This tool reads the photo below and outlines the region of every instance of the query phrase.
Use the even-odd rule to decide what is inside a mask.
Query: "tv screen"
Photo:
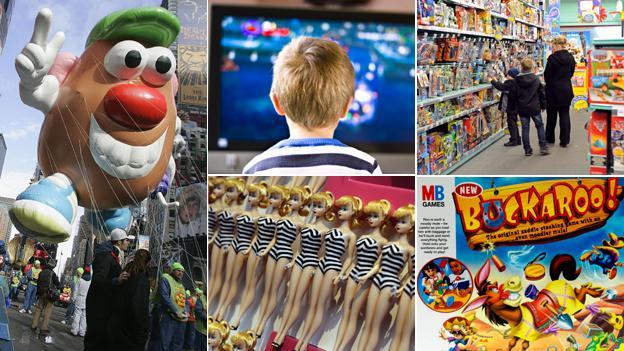
[[[346,51],[353,64],[355,72],[355,85],[354,100],[347,115],[340,122],[334,137],[347,144],[369,152],[414,152],[415,106],[415,31],[413,15],[330,11],[314,11],[295,9],[220,6],[214,5],[212,9],[211,26],[209,116],[209,148],[215,150],[263,150],[288,137],[286,122],[274,110],[269,98],[273,64],[280,50],[294,38],[300,36],[320,37],[335,41]]]

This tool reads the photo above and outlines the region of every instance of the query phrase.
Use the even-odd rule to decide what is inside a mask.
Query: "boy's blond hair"
[[[533,70],[535,66],[534,61],[530,58],[526,58],[521,61],[521,68],[523,73],[526,73],[533,72]]]
[[[349,101],[354,96],[354,70],[351,62],[343,49],[333,41],[308,37],[299,37],[294,39],[281,50],[273,67],[273,79],[271,91],[277,96],[281,107],[289,119],[295,123],[308,129],[326,127],[334,123],[342,116]]]

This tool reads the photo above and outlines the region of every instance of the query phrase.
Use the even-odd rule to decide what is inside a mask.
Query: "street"
[[[52,337],[54,338],[53,344],[46,344],[42,342],[31,332],[30,327],[32,320],[32,315],[26,313],[21,315],[18,311],[23,299],[23,293],[20,293],[18,305],[17,301],[13,302],[8,312],[10,335],[13,342],[14,351],[39,351],[43,350],[50,351],[66,351],[83,350],[83,338],[74,336],[70,334],[70,326],[60,323],[66,312],[65,308],[54,306],[49,325]]]

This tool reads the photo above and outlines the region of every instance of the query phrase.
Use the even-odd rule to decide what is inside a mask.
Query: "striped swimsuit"
[[[297,226],[288,219],[281,219],[277,221],[276,228],[276,243],[272,248],[269,253],[270,257],[277,261],[281,258],[287,258],[289,261],[292,260],[293,254],[292,245],[296,238],[297,230]]]
[[[275,234],[276,224],[274,219],[269,217],[260,217],[257,221],[257,238],[252,247],[253,252],[258,256],[265,250],[273,239]]]
[[[216,246],[226,251],[232,242],[234,234],[235,225],[233,215],[229,212],[224,210],[218,214],[219,228],[219,232],[216,242]]]
[[[404,289],[409,295],[411,297],[413,297],[415,292],[415,272],[413,269],[412,274],[410,280],[406,285]],[[411,256],[412,264],[414,268],[415,266],[415,254],[414,252]]]
[[[294,262],[302,269],[310,266],[315,267],[318,265],[318,253],[320,249],[321,245],[321,235],[319,231],[314,228],[306,227],[301,230],[301,251]]]
[[[393,243],[383,247],[382,252],[381,267],[380,271],[375,274],[373,282],[378,289],[381,290],[387,287],[393,288],[397,290],[399,289],[400,285],[399,275],[405,264],[403,254],[401,247]]]
[[[236,253],[243,251],[248,249],[251,243],[252,238],[255,231],[255,223],[254,219],[246,215],[242,215],[237,217],[237,236],[234,242],[234,249]]]
[[[208,240],[211,240],[215,233],[216,229],[217,221],[217,217],[216,213],[212,207],[210,205],[208,215]]]
[[[332,270],[339,271],[342,269],[342,257],[346,250],[346,239],[343,233],[338,229],[333,229],[324,235],[325,245],[325,254],[319,263],[319,269],[324,274],[328,271]]]
[[[377,241],[371,237],[362,237],[356,241],[356,257],[357,261],[355,267],[350,271],[350,276],[354,281],[360,279],[372,269],[380,253],[380,250],[377,244]]]

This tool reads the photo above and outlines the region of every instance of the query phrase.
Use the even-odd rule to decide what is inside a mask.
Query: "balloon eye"
[[[146,56],[146,49],[139,43],[131,40],[127,40],[118,43],[111,48],[106,54],[104,60],[104,67],[107,72],[118,79],[125,80],[129,80],[140,76],[147,63]]]
[[[156,86],[162,86],[171,80],[175,73],[176,65],[176,61],[174,55],[169,49],[162,47],[154,47],[147,49],[148,56],[146,68],[141,76],[148,82]]]
[[[168,57],[164,56],[160,56],[157,60],[155,65],[157,72],[163,74],[167,73],[170,69],[172,65],[171,61]]]
[[[138,67],[141,63],[142,59],[141,54],[139,51],[135,50],[131,50],[126,54],[125,58],[125,62],[126,66],[130,68],[134,68]]]

